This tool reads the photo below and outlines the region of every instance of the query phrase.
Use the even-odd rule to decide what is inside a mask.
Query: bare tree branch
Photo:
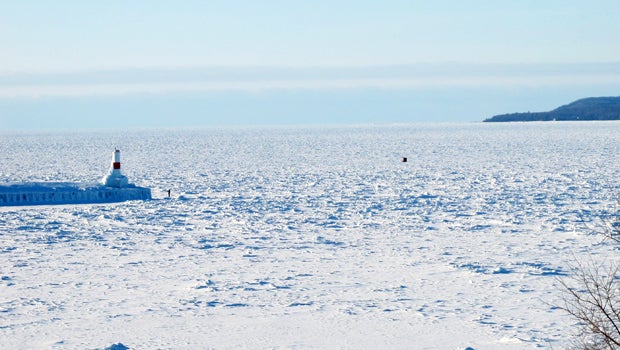
[[[573,273],[567,280],[558,280],[562,291],[563,306],[557,306],[577,320],[580,328],[579,341],[575,348],[582,349],[620,349],[620,311],[618,307],[620,302],[620,281],[619,277],[620,263],[614,263],[606,267],[591,260],[587,264],[577,261],[575,266],[570,266]]]

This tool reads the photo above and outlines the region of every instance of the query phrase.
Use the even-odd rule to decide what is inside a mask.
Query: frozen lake
[[[108,204],[25,207],[0,207],[0,348],[101,349],[120,342],[131,349],[276,348],[507,349],[562,348],[573,330],[573,321],[548,304],[560,300],[556,280],[569,273],[568,264],[575,258],[610,259],[618,255],[617,247],[594,234],[604,218],[617,212],[620,142],[620,122],[513,123],[429,124],[389,126],[117,131],[0,134],[0,181],[96,181],[107,172],[111,149],[123,150],[123,172],[133,184],[152,188],[153,200]]]

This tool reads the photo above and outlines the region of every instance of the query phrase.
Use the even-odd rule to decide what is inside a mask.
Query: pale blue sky
[[[477,121],[496,113],[552,108],[580,97],[596,95],[620,95],[620,45],[616,44],[620,33],[620,0],[442,0],[414,1],[388,0],[242,1],[169,1],[153,0],[113,1],[27,1],[4,2],[0,15],[0,126],[6,129],[45,125],[49,127],[97,127],[107,116],[122,125],[153,126],[207,126],[225,124],[305,124],[337,122]],[[35,118],[47,120],[35,125]],[[161,106],[153,111],[153,101]]]

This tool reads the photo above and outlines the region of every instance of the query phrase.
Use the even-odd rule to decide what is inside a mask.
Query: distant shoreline
[[[620,120],[620,97],[590,97],[581,99],[547,112],[534,112],[503,114],[494,116],[483,121],[485,122],[517,122],[540,121],[603,121]]]

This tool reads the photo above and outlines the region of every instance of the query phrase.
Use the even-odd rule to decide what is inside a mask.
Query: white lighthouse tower
[[[128,178],[121,173],[120,150],[116,149],[113,154],[112,164],[108,175],[101,180],[103,184],[108,187],[113,187],[120,188],[128,186]]]

